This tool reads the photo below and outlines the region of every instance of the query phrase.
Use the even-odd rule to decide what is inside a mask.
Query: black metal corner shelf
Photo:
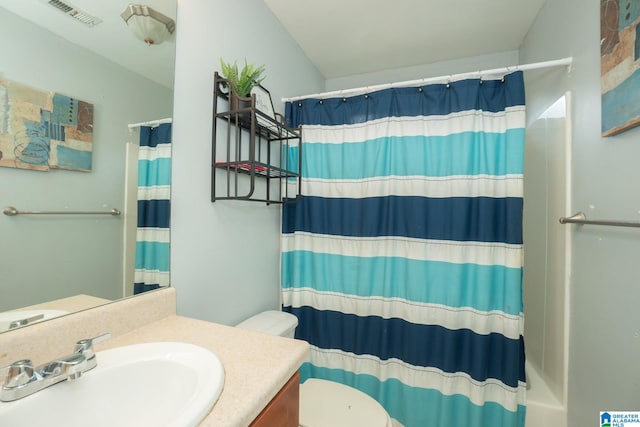
[[[287,170],[260,162],[255,162],[252,164],[248,162],[217,162],[215,166],[217,169],[232,170],[236,170],[240,173],[249,175],[253,172],[258,176],[270,179],[277,178],[277,179],[292,178],[297,178],[299,174]]]
[[[240,200],[264,202],[268,204],[294,203],[301,193],[301,130],[289,128],[285,124],[257,109],[255,95],[248,97],[239,97],[230,83],[216,72],[214,78],[212,146],[211,201],[222,200]],[[298,146],[298,158],[294,165],[290,150],[294,146]],[[279,180],[277,190],[272,188],[272,180]],[[265,196],[258,195],[261,189]]]

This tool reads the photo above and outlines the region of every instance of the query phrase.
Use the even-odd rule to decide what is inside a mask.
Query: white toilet
[[[366,394],[354,388],[335,382],[311,378],[300,385],[300,418],[299,423],[301,427],[391,427],[392,423],[388,414],[378,402]],[[277,311],[264,311],[240,323],[237,327],[274,335],[293,338],[298,322],[297,317],[289,313]]]

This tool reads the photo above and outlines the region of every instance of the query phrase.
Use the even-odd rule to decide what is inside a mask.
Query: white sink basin
[[[195,426],[208,414],[220,395],[224,382],[224,370],[217,356],[204,348],[184,343],[158,342],[121,347],[96,353],[98,367],[84,373],[80,379],[60,383],[19,400],[0,404],[0,425],[16,427],[23,426],[93,426],[151,426]]]
[[[37,319],[31,320],[26,324],[30,324],[67,314],[68,314],[68,311],[44,309],[42,310],[21,310],[2,312],[0,314],[0,332],[11,329],[11,323],[22,320],[29,319],[42,315],[44,317]]]

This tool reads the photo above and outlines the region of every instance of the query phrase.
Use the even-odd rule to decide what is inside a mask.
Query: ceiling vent
[[[61,11],[72,18],[90,27],[92,27],[102,22],[102,20],[85,12],[70,4],[59,0],[49,0],[48,3],[50,5]]]

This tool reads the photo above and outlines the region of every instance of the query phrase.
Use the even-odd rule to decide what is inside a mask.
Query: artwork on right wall
[[[602,136],[612,136],[627,130],[640,124],[640,26],[638,25],[640,16],[640,0],[601,0],[600,24],[601,28],[601,86]]]

